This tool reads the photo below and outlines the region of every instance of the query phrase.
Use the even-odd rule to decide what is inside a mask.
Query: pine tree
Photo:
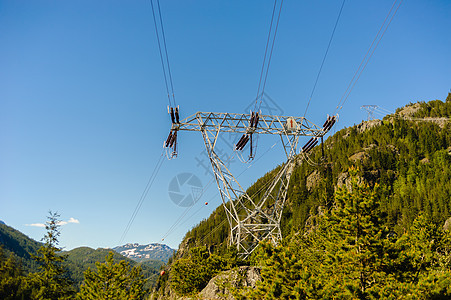
[[[195,294],[201,291],[208,283],[211,278],[216,275],[219,271],[223,270],[228,266],[229,268],[233,267],[237,260],[229,256],[228,261],[224,258],[214,254],[210,254],[205,247],[196,247],[190,250],[190,255],[185,258],[182,258],[176,261],[172,266],[170,277],[170,281],[171,287],[175,290],[178,295],[183,296]]]
[[[21,287],[23,284],[24,279],[21,264],[15,258],[12,254],[7,258],[2,247],[0,245],[0,299],[7,300],[18,299],[22,299],[23,295],[25,298],[24,292]]]
[[[37,255],[33,255],[33,257],[40,265],[40,272],[28,274],[27,283],[32,290],[32,299],[59,299],[70,298],[74,291],[68,278],[67,272],[63,265],[63,263],[67,256],[61,253],[62,248],[58,247],[60,232],[60,222],[58,213],[53,213],[50,211],[45,227],[47,232],[43,239],[44,245],[39,248]]]
[[[309,229],[291,240],[275,248],[269,243],[262,244],[254,260],[262,265],[262,279],[256,290],[242,290],[238,296],[254,299],[322,299],[326,298],[375,299],[396,298],[419,299],[449,299],[451,295],[451,236],[422,214],[418,217],[408,232],[398,238],[395,233],[388,230],[385,224],[385,217],[380,208],[381,201],[378,195],[379,187],[370,188],[366,183],[358,183],[356,169],[349,172],[354,174],[349,190],[345,187],[337,188],[334,207],[329,211],[320,210]]]
[[[106,257],[106,262],[102,264],[98,262],[96,263],[97,273],[89,268],[84,274],[85,279],[80,289],[80,291],[77,295],[77,299],[88,299],[92,300],[96,299],[143,299],[147,292],[144,288],[145,280],[140,267],[135,267],[131,268],[128,262],[122,260],[118,263],[114,263],[113,254],[114,253],[110,252]]]

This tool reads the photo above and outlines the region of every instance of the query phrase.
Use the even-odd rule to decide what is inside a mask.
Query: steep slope
[[[319,206],[327,207],[331,202],[336,187],[348,183],[347,169],[353,165],[359,168],[359,176],[373,185],[377,183],[383,186],[383,209],[388,216],[390,227],[400,232],[409,226],[420,211],[424,211],[436,222],[442,224],[451,214],[451,205],[449,201],[451,197],[451,127],[449,120],[451,116],[451,93],[444,102],[437,100],[410,104],[397,110],[395,114],[386,116],[383,120],[364,122],[349,128],[342,129],[325,141],[323,157],[321,146],[317,146],[310,154],[311,164],[300,160],[292,175],[282,220],[282,230],[285,237],[303,230],[309,223],[309,216],[316,213]],[[186,246],[205,245],[218,249],[224,249],[228,235],[228,227],[223,208],[219,206],[210,216],[187,233],[181,245],[180,254],[184,254]],[[253,194],[275,175],[275,169],[266,174],[247,190],[248,194]]]
[[[41,245],[42,244],[30,238],[24,234],[17,230],[7,225],[2,222],[0,225],[0,246],[2,246],[7,256],[12,254],[19,258],[26,272],[34,271],[38,267],[35,261],[31,258],[31,254],[34,254]]]
[[[383,120],[368,121],[339,131],[309,153],[308,161],[298,158],[298,163],[294,170],[289,187],[281,225],[285,241],[290,241],[296,236],[301,236],[315,227],[315,218],[323,211],[331,211],[334,200],[334,193],[337,188],[344,185],[350,188],[350,167],[356,170],[359,183],[363,180],[371,186],[378,184],[379,212],[383,216],[384,224],[394,236],[401,236],[412,227],[412,223],[419,214],[433,222],[428,225],[442,227],[451,224],[451,92],[445,102],[438,100],[410,104],[397,110],[395,114],[386,116]],[[197,275],[193,269],[216,267],[216,270],[227,270],[227,266],[208,263],[212,258],[221,261],[233,252],[232,248],[227,249],[229,229],[223,209],[221,205],[207,218],[187,233],[179,248],[174,262],[165,268],[166,272],[158,281],[157,299],[178,298],[174,293],[195,293],[207,285],[209,277]],[[247,193],[253,197],[260,197],[263,192],[259,192],[276,173],[277,168],[266,174],[248,189]],[[192,275],[197,280],[201,280],[194,289],[188,285],[195,279],[185,281],[181,278]],[[262,265],[251,258],[251,261],[238,262],[235,267],[242,263],[247,264]],[[192,263],[201,252],[200,267]]]

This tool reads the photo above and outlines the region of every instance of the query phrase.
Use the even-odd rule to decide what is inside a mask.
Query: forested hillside
[[[21,260],[22,266],[26,272],[34,271],[38,268],[38,264],[31,257],[30,253],[35,253],[42,244],[30,238],[19,231],[3,223],[0,226],[0,245],[7,256],[11,255],[15,255],[17,259]]]
[[[115,280],[111,277],[115,273],[119,276],[124,276],[133,269],[133,273],[126,276],[138,280],[141,290],[137,294],[144,295],[154,285],[159,275],[159,269],[163,265],[163,261],[149,260],[142,262],[136,262],[110,249],[81,247],[68,251],[62,251],[57,246],[58,229],[48,232],[44,239],[46,243],[37,242],[15,229],[4,224],[0,224],[0,299],[54,299],[62,297],[73,297],[86,280],[86,274],[93,274],[110,259],[110,264],[104,272],[105,280]],[[49,283],[57,290],[40,292]],[[92,297],[89,293],[80,297]],[[50,298],[46,298],[42,293],[48,294]],[[53,237],[57,240],[49,242]],[[116,295],[114,290],[110,295]],[[124,287],[125,291],[131,287]]]
[[[303,230],[309,216],[316,213],[318,206],[329,206],[335,189],[348,181],[348,169],[352,166],[359,167],[359,176],[373,185],[377,183],[384,187],[382,191],[383,197],[382,209],[388,214],[389,224],[399,232],[411,224],[420,211],[424,211],[435,221],[443,224],[451,215],[451,136],[451,123],[445,119],[435,120],[431,118],[451,118],[451,93],[444,102],[439,100],[410,104],[398,110],[395,114],[386,116],[383,120],[373,120],[340,130],[324,142],[324,157],[321,145],[311,151],[310,158],[315,164],[310,164],[299,157],[299,162],[293,173],[288,193],[282,223],[284,237]],[[228,237],[228,229],[223,208],[219,206],[212,215],[188,232],[184,240],[199,245],[221,245]],[[247,190],[247,194],[259,197],[265,191],[260,188],[275,175],[277,169],[267,173]]]
[[[385,251],[394,253],[393,261],[399,259],[393,269],[376,268],[379,276],[390,274],[394,275],[393,287],[404,284],[419,293],[418,286],[419,274],[434,281],[432,273],[421,273],[424,266],[414,261],[423,254],[414,253],[405,259],[404,263],[413,267],[402,274],[402,261],[400,249],[409,248],[408,244],[413,245],[412,238],[434,243],[433,235],[419,237],[418,226],[429,227],[436,234],[435,243],[443,242],[441,251],[450,247],[449,238],[442,230],[446,220],[451,216],[451,115],[451,92],[444,102],[439,100],[410,104],[379,120],[366,121],[352,127],[340,130],[311,152],[308,159],[299,156],[297,165],[292,176],[282,219],[282,228],[285,247],[291,239],[297,241],[289,247],[292,252],[288,253],[284,250],[277,250],[267,245],[266,250],[247,261],[233,264],[223,258],[231,253],[226,247],[229,231],[223,207],[218,207],[211,216],[196,226],[186,234],[174,264],[168,268],[170,274],[159,279],[160,295],[168,290],[168,284],[180,295],[194,294],[200,291],[214,275],[221,271],[244,264],[261,266],[266,264],[267,276],[280,276],[280,281],[274,280],[271,287],[262,287],[255,299],[267,298],[270,290],[280,296],[284,278],[292,272],[299,273],[301,269],[291,270],[293,264],[302,269],[302,260],[306,260],[305,252],[314,251],[307,246],[309,242],[297,238],[315,232],[321,222],[333,222],[326,226],[341,228],[336,237],[349,238],[343,231],[343,225],[331,220],[329,213],[334,214],[336,209],[350,210],[347,203],[337,203],[337,191],[348,190],[355,186],[369,187],[358,197],[363,197],[374,189],[373,208],[378,220],[370,220],[377,227],[374,232],[368,231],[368,235],[379,235],[379,239],[389,235],[394,238],[391,245],[372,245],[368,251]],[[431,258],[429,270],[445,276],[439,280],[451,281],[448,262],[439,264],[445,269],[433,268],[444,256],[433,247],[423,253]],[[261,197],[266,182],[272,179],[277,170],[271,170],[246,191],[252,197]],[[213,271],[203,274],[202,280],[188,272],[189,261],[196,261],[203,256],[204,267]],[[189,273],[198,281],[197,285],[186,286],[180,279]],[[369,295],[365,288],[366,283],[362,280],[359,293],[349,293],[363,299]],[[352,256],[353,246],[345,245],[345,254]],[[338,251],[330,237],[326,241],[333,244],[326,251]],[[385,290],[373,290],[377,293],[388,293],[387,286],[381,283]],[[283,258],[279,255],[293,255],[293,260]],[[438,291],[437,295],[447,294],[446,289]],[[318,284],[325,284],[321,280],[311,279]],[[387,264],[382,258],[376,263]],[[322,246],[318,245],[313,250],[317,252]],[[312,286],[303,291],[316,290]],[[326,274],[332,270],[320,269]],[[294,292],[287,286],[288,294]],[[327,297],[334,296],[332,291]],[[298,248],[304,242],[304,248]],[[307,272],[304,276],[313,276]],[[305,269],[310,266],[305,262]]]

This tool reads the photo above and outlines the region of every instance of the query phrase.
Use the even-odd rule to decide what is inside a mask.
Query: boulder
[[[443,230],[447,231],[445,230],[451,231],[451,217],[447,219],[444,224],[443,229]]]
[[[257,281],[260,281],[261,279],[260,269],[256,267],[243,266],[238,268],[237,268],[219,273],[219,274],[211,279],[207,285],[198,295],[198,299],[222,299],[231,300],[235,299],[232,294],[230,288],[244,287],[255,288]]]

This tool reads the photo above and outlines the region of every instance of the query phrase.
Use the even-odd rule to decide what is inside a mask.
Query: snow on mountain
[[[137,243],[130,243],[120,246],[114,247],[113,250],[129,258],[139,262],[149,260],[159,260],[165,262],[170,258],[175,250],[164,244],[154,243],[145,245],[141,245]]]

